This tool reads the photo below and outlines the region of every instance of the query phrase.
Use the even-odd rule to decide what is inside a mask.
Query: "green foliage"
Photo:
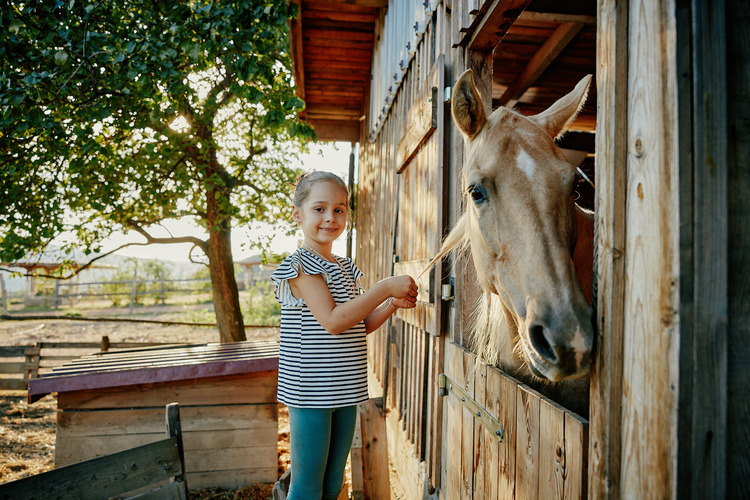
[[[273,284],[268,280],[259,281],[249,289],[249,299],[247,304],[247,308],[243,312],[244,322],[249,325],[280,325],[281,305],[275,298]]]
[[[114,231],[135,229],[142,233],[165,220],[191,217],[210,231],[250,223],[289,220],[289,201],[280,195],[298,174],[288,163],[313,135],[311,128],[296,118],[304,103],[294,95],[288,50],[288,19],[297,13],[295,3],[270,0],[203,0],[167,2],[103,0],[96,2],[30,0],[10,2],[0,10],[0,192],[0,261],[19,260],[30,251],[38,251],[63,234],[66,246],[99,251],[99,242]]]

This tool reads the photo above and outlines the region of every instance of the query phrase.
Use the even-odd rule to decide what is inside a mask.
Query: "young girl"
[[[349,213],[349,195],[347,187],[338,176],[324,171],[304,174],[297,182],[293,205],[293,218],[304,234],[303,245],[286,259],[272,275],[276,296],[282,306],[278,383],[278,400],[287,405],[290,419],[291,477],[288,500],[315,499],[337,499],[342,486],[344,470],[355,428],[357,404],[368,400],[366,335],[379,327],[399,308],[413,308],[416,302],[417,286],[410,276],[394,276],[380,281],[363,294],[357,282],[362,275],[351,259],[333,256],[332,244],[346,229]]]

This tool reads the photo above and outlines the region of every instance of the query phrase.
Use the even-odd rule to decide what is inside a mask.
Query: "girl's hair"
[[[330,172],[322,171],[313,171],[301,175],[297,180],[294,188],[293,205],[300,208],[308,197],[313,186],[319,182],[332,182],[342,189],[346,195],[347,203],[349,203],[350,195],[348,187],[340,177]],[[347,226],[351,226],[351,209],[347,205]]]

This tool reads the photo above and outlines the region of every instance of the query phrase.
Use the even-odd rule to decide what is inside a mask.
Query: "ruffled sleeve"
[[[320,274],[328,285],[331,279],[331,274],[318,259],[310,258],[310,254],[297,250],[283,261],[271,276],[271,280],[275,283],[275,294],[276,298],[282,306],[296,307],[304,305],[304,300],[301,298],[295,298],[291,291],[289,280],[298,277],[301,269],[306,275]]]
[[[344,257],[346,258],[340,258],[344,261],[344,265],[347,266],[351,274],[356,285],[358,294],[364,293],[364,290],[359,280],[364,274],[358,268],[350,258]]]

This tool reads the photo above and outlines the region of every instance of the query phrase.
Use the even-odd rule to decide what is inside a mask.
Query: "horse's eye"
[[[475,204],[479,205],[487,201],[487,196],[486,189],[480,184],[473,184],[468,187],[467,191]]]

